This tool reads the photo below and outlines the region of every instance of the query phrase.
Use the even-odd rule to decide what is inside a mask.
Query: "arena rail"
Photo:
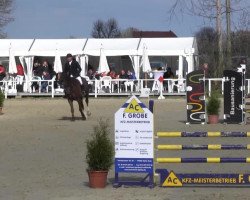
[[[123,79],[111,79],[110,82],[111,87],[109,92],[100,89],[101,80],[89,80],[89,84],[91,85],[92,93],[96,98],[100,95],[108,95],[117,96],[121,95],[134,93],[139,95],[143,88],[149,88],[150,92],[150,95],[159,95],[161,91],[160,90],[159,84],[157,80],[151,79],[125,80],[128,81],[133,82],[133,84],[128,84],[122,91],[120,86],[122,82],[126,81]],[[63,89],[58,87],[58,89],[54,87],[55,80],[29,80],[28,81],[24,80],[22,84],[22,89],[24,94],[29,94],[29,96],[35,95],[37,96],[38,94],[42,96],[44,95],[53,97],[56,95],[63,95]],[[186,91],[186,84],[185,86],[186,80],[184,79],[164,79],[163,88],[163,95],[185,95]],[[17,96],[17,81],[13,79],[5,80],[0,81],[0,89],[5,92],[5,97],[12,96]],[[31,88],[32,82],[38,82],[40,86],[42,82],[48,82],[48,85],[50,85],[50,89],[43,93],[39,90],[37,95]],[[221,88],[221,94],[223,94],[223,78],[209,78],[205,80],[208,82],[208,93],[211,94],[213,82],[220,82]],[[247,87],[246,91],[248,95],[250,92],[250,79],[246,79]],[[118,87],[116,90],[114,86],[115,83]]]

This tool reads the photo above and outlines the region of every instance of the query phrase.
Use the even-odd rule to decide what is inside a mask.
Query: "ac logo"
[[[135,100],[137,99],[132,99],[132,100],[124,111],[126,113],[144,113],[144,111],[137,101]]]
[[[173,171],[171,171],[168,176],[163,183],[162,186],[169,187],[181,187],[182,185],[181,181],[180,181]]]

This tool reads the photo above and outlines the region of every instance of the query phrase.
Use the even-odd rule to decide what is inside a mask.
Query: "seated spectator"
[[[87,73],[87,77],[88,76],[90,80],[93,80],[95,77],[94,73],[92,69],[89,69]]]
[[[136,78],[134,74],[134,73],[129,70],[127,72],[127,76],[129,80],[124,83],[126,89],[126,91],[128,87],[130,87],[132,92],[134,85],[135,84],[137,83]]]
[[[46,72],[48,75],[49,73],[50,79],[54,78],[52,77],[56,75],[56,74],[52,66],[52,64],[51,66],[47,60],[44,60],[43,63],[42,68],[42,72]]]
[[[41,65],[38,61],[35,61],[33,67],[33,75],[36,76],[42,77],[42,73],[43,69]]]
[[[111,77],[112,79],[116,79],[118,77],[114,70],[111,70],[107,75]],[[112,81],[111,83],[113,86],[114,91],[118,90],[118,82],[116,81]]]
[[[48,72],[44,71],[43,70],[42,80],[46,80],[46,81],[42,81],[41,84],[41,92],[46,92],[46,89],[48,85],[48,81],[47,80],[51,80],[50,74]]]
[[[112,79],[116,79],[117,77],[117,76],[114,70],[111,70],[107,75],[111,77]]]
[[[125,74],[125,70],[121,70],[121,72],[118,77],[120,79],[128,79],[128,76],[126,72]],[[125,90],[125,89],[124,85],[125,81],[119,81],[119,83],[121,90]]]
[[[121,70],[121,72],[119,76],[119,79],[128,79],[128,76],[125,72],[125,70]]]
[[[33,78],[32,78],[33,80],[36,79],[38,80],[42,78],[42,75],[43,69],[41,65],[37,59],[34,63],[33,68]],[[39,89],[39,83],[35,81],[33,81],[31,85],[32,90],[35,90],[37,93]]]
[[[134,73],[129,70],[128,71],[127,73],[128,79],[135,80],[136,78],[134,74]]]

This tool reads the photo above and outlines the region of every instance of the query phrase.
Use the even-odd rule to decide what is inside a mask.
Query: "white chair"
[[[16,84],[15,77],[10,76],[8,80],[7,79],[8,82],[7,83],[8,93],[17,93],[16,86]]]
[[[109,89],[109,93],[111,93],[112,89],[112,85],[111,84],[112,78],[109,76],[104,76],[100,78],[100,86],[99,90],[102,90],[104,86],[105,89]]]
[[[52,87],[54,87],[54,83],[56,78],[56,76],[53,76],[51,80],[47,82],[49,83],[48,84],[46,88],[47,94],[49,92],[49,88],[50,88],[52,92]]]
[[[22,85],[23,84],[24,76],[17,75],[15,78],[16,84],[18,85]]]
[[[93,85],[93,80],[92,82],[88,76],[80,76],[85,79],[87,79],[85,80],[89,83],[87,84]]]
[[[35,88],[32,88],[32,86],[34,82],[37,82],[38,84],[39,90],[38,88],[40,94],[41,92],[41,79],[42,81],[41,77],[37,76],[33,76],[30,82],[31,83],[30,87],[31,87],[30,93],[35,92]]]
[[[131,92],[135,91],[134,90],[134,81],[132,80],[128,80],[124,82],[125,88],[126,93],[128,91],[128,87],[132,88],[131,89]]]
[[[175,85],[177,88],[178,93],[183,92],[185,92],[185,80],[175,80],[177,81],[173,81],[172,86],[172,90],[173,92]]]

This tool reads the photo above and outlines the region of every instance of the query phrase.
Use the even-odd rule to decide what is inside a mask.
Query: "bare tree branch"
[[[114,18],[110,18],[107,22],[105,22],[101,20],[100,19],[95,22],[94,21],[92,32],[92,37],[97,38],[115,38],[120,37],[121,33],[120,29],[118,25],[118,23]]]
[[[5,37],[6,37],[6,35],[3,31],[4,26],[6,26],[9,22],[13,21],[13,19],[11,15],[12,11],[12,8],[13,0],[0,0],[0,38]]]

